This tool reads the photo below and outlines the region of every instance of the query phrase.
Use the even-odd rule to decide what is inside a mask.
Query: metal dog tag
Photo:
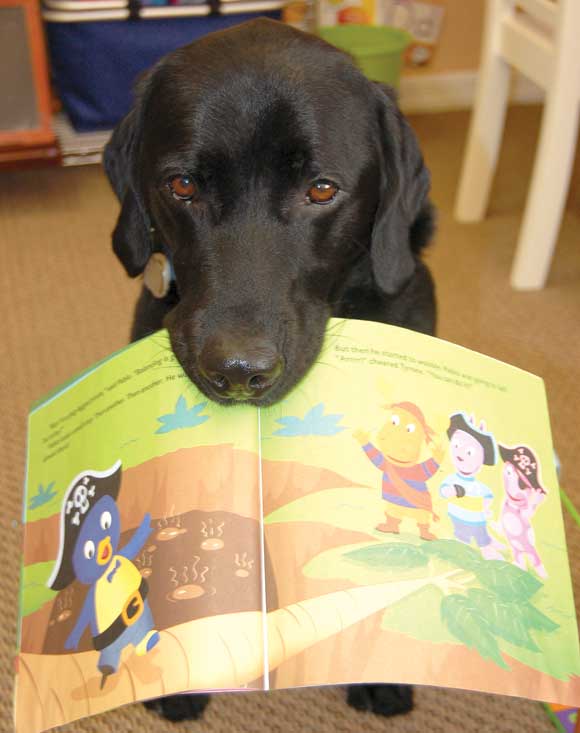
[[[166,256],[160,252],[156,252],[150,258],[144,270],[144,284],[153,296],[160,299],[166,296],[169,291],[172,279],[170,263]]]

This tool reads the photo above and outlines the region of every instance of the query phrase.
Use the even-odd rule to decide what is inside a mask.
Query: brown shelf
[[[51,125],[51,103],[46,51],[38,0],[0,0],[0,92],[3,98],[3,104],[0,113],[0,167],[58,162],[60,156],[56,137]]]

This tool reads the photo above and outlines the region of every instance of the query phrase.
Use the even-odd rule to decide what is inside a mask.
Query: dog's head
[[[204,38],[163,58],[141,83],[135,107],[118,126],[105,152],[105,168],[122,208],[113,236],[113,247],[131,277],[141,274],[152,253],[162,245],[172,258],[179,301],[166,320],[174,352],[191,380],[213,400],[246,400],[265,405],[280,398],[304,375],[319,351],[327,321],[354,267],[369,257],[376,286],[388,296],[397,293],[411,277],[416,264],[409,233],[427,199],[429,179],[415,139],[388,89],[367,81],[348,56],[316,38],[275,22],[260,20]]]

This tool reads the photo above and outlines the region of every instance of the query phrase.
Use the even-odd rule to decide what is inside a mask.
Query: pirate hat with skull
[[[75,575],[72,564],[72,558],[76,542],[81,528],[92,507],[101,497],[108,495],[115,501],[119,492],[121,481],[121,461],[119,460],[109,469],[101,472],[89,470],[81,472],[72,481],[64,496],[61,513],[59,551],[52,575],[47,582],[47,586],[54,590],[60,590],[68,586],[75,579]]]

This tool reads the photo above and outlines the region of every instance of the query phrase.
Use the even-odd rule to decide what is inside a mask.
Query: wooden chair
[[[481,62],[475,103],[456,203],[455,216],[459,221],[478,221],[484,217],[501,141],[509,89],[511,67],[515,68],[545,90],[545,104],[532,178],[511,274],[511,285],[517,289],[541,289],[545,284],[559,231],[573,164],[578,126],[580,102],[580,0],[487,0],[487,6]]]

